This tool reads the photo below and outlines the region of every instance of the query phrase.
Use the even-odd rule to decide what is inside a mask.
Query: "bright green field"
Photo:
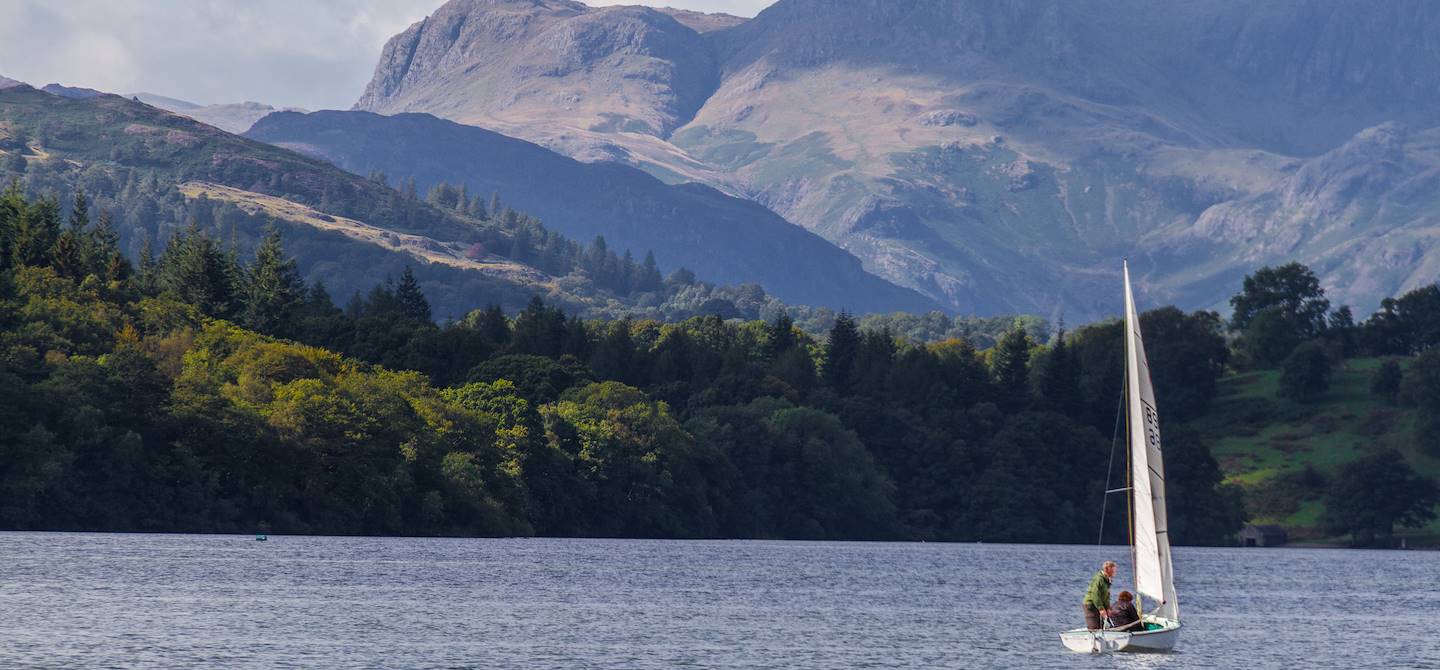
[[[1326,537],[1318,523],[1323,509],[1323,478],[1333,476],[1341,466],[1367,450],[1390,447],[1400,450],[1419,472],[1440,478],[1440,460],[1419,453],[1410,440],[1412,417],[1409,409],[1388,404],[1370,392],[1371,375],[1384,359],[1350,359],[1335,370],[1329,392],[1313,403],[1297,403],[1277,396],[1279,371],[1271,370],[1228,374],[1222,379],[1218,397],[1208,415],[1194,425],[1204,434],[1228,481],[1242,486],[1253,522],[1277,524],[1287,528],[1292,542],[1343,543],[1343,538]],[[1440,520],[1426,528],[1397,530],[1412,545],[1440,545]],[[1307,466],[1321,477],[1305,476]]]

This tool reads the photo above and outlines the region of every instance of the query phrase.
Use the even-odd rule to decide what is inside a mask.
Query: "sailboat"
[[[1079,652],[1135,651],[1163,652],[1175,649],[1181,628],[1168,533],[1164,470],[1158,415],[1129,275],[1127,262],[1123,271],[1125,299],[1127,436],[1130,479],[1133,574],[1142,623],[1125,630],[1089,630],[1082,628],[1065,631],[1059,636],[1068,649]]]

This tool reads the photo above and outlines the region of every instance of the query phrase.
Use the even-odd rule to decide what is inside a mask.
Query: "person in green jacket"
[[[1091,580],[1082,604],[1086,626],[1090,630],[1099,630],[1103,628],[1103,620],[1109,616],[1110,602],[1110,587],[1117,568],[1116,562],[1111,561],[1105,561],[1100,569]]]

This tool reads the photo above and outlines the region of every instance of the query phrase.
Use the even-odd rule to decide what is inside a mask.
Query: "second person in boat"
[[[1110,611],[1111,628],[1129,632],[1144,631],[1144,626],[1138,623],[1140,618],[1133,596],[1129,591],[1121,591]]]

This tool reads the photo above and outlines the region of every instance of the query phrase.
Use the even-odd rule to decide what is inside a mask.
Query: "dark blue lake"
[[[1078,603],[1091,572],[1106,557],[1128,564],[1127,549],[1069,546],[582,540],[388,539],[274,536],[262,543],[245,536],[2,533],[0,537],[0,667],[293,668],[1045,668],[1355,668],[1440,667],[1440,552],[1176,548],[1175,564],[1184,628],[1178,653],[1160,656],[1086,656],[1066,652],[1055,635],[1078,622]]]

